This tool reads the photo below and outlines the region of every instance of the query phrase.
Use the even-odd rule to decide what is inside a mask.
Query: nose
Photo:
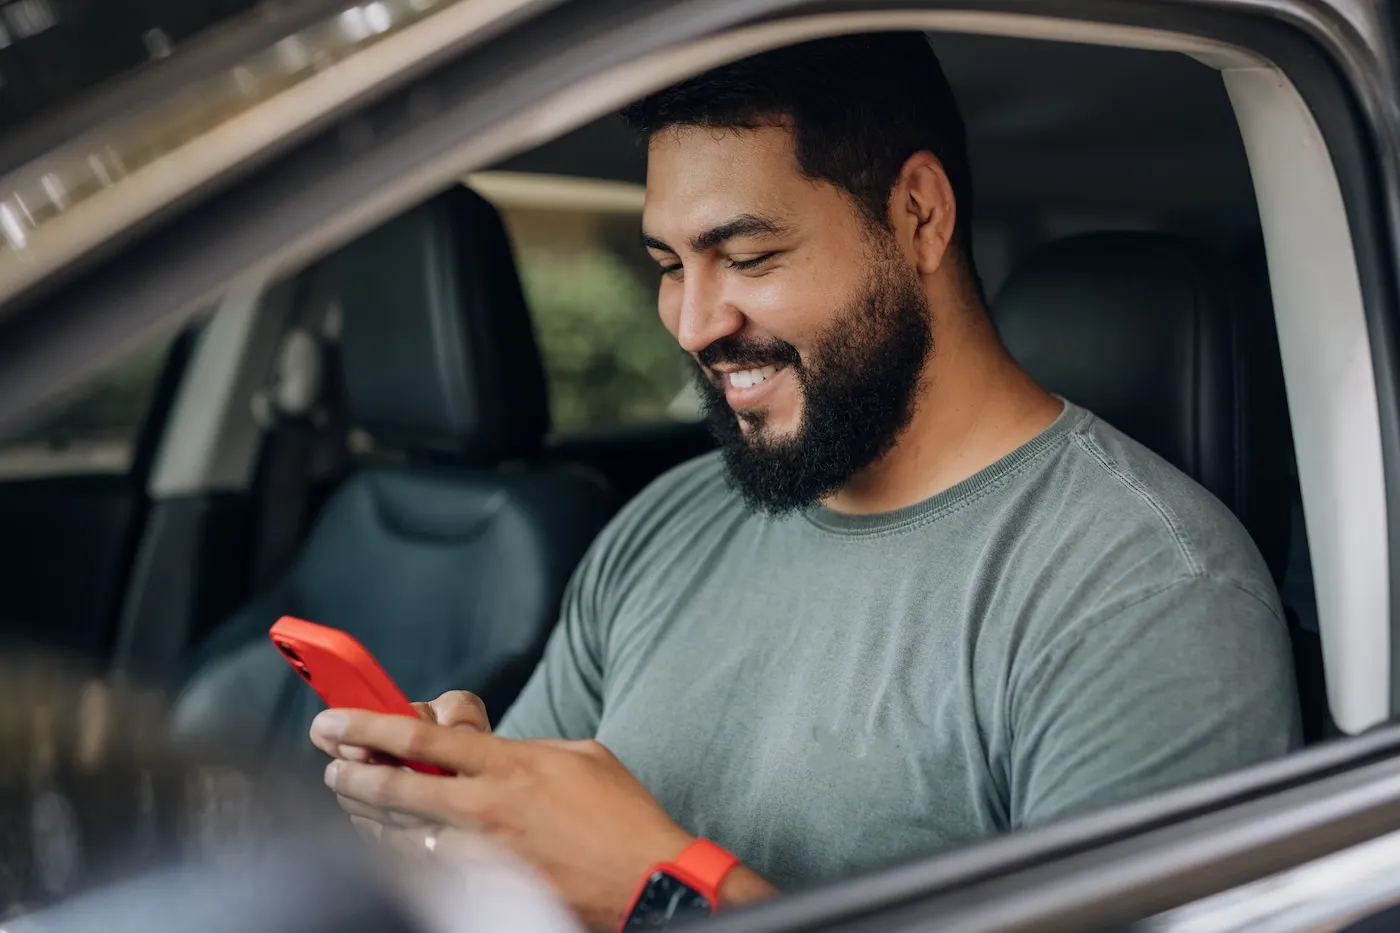
[[[743,328],[745,321],[744,314],[724,295],[719,283],[712,277],[695,273],[684,280],[676,331],[676,338],[683,349],[692,354],[698,353],[719,339],[734,334]]]

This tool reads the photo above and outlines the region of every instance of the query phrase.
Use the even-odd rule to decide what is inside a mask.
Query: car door
[[[1288,392],[1303,418],[1296,423],[1304,501],[1316,568],[1332,711],[1348,737],[1240,774],[1229,775],[1157,797],[799,894],[716,923],[715,930],[1100,929],[1162,921],[1160,915],[1314,862],[1400,829],[1400,739],[1390,727],[1362,735],[1395,713],[1391,588],[1399,497],[1392,472],[1400,454],[1394,335],[1400,240],[1400,134],[1392,121],[1398,106],[1375,16],[1318,3],[1275,4],[1267,18],[1245,0],[1143,4],[1125,0],[1111,9],[1070,2],[1035,7],[989,4],[957,9],[943,3],[631,3],[588,0],[518,24],[467,62],[448,62],[421,87],[397,89],[356,114],[355,130],[316,135],[238,179],[52,295],[43,311],[92,334],[130,333],[192,312],[201,296],[279,247],[307,255],[329,247],[474,167],[604,112],[709,60],[831,30],[894,28],[1036,31],[1041,37],[1185,49],[1231,74],[1238,97],[1294,88],[1298,106],[1281,115],[1317,131],[1300,150],[1325,153],[1336,172],[1321,192],[1346,208],[1343,217],[1303,216],[1287,241],[1268,244],[1284,258],[1301,243],[1348,257],[1351,277],[1343,295],[1311,301],[1308,278],[1271,255],[1271,272],[1299,288],[1281,315],[1295,314]],[[20,407],[8,391],[40,383],[32,367],[22,379],[6,368],[21,359],[58,358],[72,339],[52,330],[0,343],[0,417]],[[1323,376],[1369,372],[1356,392],[1371,392],[1366,418],[1336,404]],[[1309,178],[1284,173],[1265,182],[1290,187],[1291,199],[1260,199],[1281,211],[1310,197]],[[1359,323],[1350,357],[1319,359],[1337,329]],[[1284,128],[1264,119],[1242,129],[1267,144]],[[422,87],[430,87],[434,106],[424,110]]]

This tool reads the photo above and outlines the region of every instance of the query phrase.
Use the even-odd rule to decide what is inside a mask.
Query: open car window
[[[403,121],[411,97],[390,95],[332,133],[308,137],[284,160],[276,158],[130,247],[124,272],[99,264],[43,297],[54,321],[88,321],[89,307],[110,312],[93,326],[112,332],[176,318],[217,284],[268,260],[266,243],[287,248],[286,267],[299,268],[388,217],[462,178],[501,209],[512,236],[552,392],[550,404],[559,436],[694,418],[687,365],[656,320],[654,277],[634,245],[639,178],[562,180],[529,160],[641,93],[742,54],[821,34],[860,31],[863,13],[882,12],[868,26],[929,32],[965,101],[979,179],[979,250],[994,303],[1027,257],[1066,238],[1110,231],[1178,237],[1203,248],[1243,278],[1262,265],[1287,391],[1296,492],[1276,500],[1295,524],[1280,539],[1287,568],[1282,606],[1293,656],[1317,651],[1303,706],[1314,715],[1316,748],[1099,813],[936,851],[902,851],[895,867],[839,877],[768,906],[722,919],[717,930],[904,928],[940,920],[979,930],[1031,929],[1039,918],[1086,930],[1133,922],[1170,930],[1172,910],[1394,829],[1392,735],[1363,736],[1392,713],[1389,497],[1386,466],[1395,434],[1387,322],[1396,269],[1388,249],[1394,153],[1379,150],[1392,135],[1366,132],[1391,90],[1358,90],[1365,59],[1343,75],[1316,66],[1318,42],[1333,59],[1357,52],[1335,34],[1243,18],[1218,21],[1198,9],[1180,22],[1134,4],[1125,24],[1005,16],[994,11],[860,10],[839,21],[789,10],[758,26],[726,20],[717,7],[676,22],[694,37],[681,54],[663,44],[628,45],[661,14],[599,4],[588,27],[618,47],[589,66],[567,55],[577,23],[566,10],[512,33],[462,73],[445,68],[426,117]],[[44,382],[31,368],[6,377],[4,358],[70,345],[35,328],[0,346],[0,388],[28,389]],[[1010,60],[1046,76],[1020,89],[1031,105],[1005,97]],[[539,68],[531,83],[514,79],[502,61],[523,56]],[[429,143],[459,156],[413,176]],[[159,261],[189,272],[179,280],[132,276]],[[526,130],[501,118],[504,99],[531,115]],[[605,450],[589,467],[628,457],[621,446]],[[1350,107],[1361,93],[1380,94],[1370,107]],[[520,156],[519,150],[548,136],[554,141]],[[1022,163],[1037,146],[1047,157]]]
[[[562,436],[678,420],[698,420],[695,403],[687,404],[691,369],[656,315],[655,266],[637,241],[644,190],[635,183],[519,172],[486,172],[469,176],[464,182],[498,206],[514,244],[516,260],[548,378],[554,431]]]
[[[0,442],[0,481],[82,474],[125,474],[131,466],[153,408],[160,379],[170,356],[171,340],[163,338],[152,345],[142,347],[41,412],[24,429]]]

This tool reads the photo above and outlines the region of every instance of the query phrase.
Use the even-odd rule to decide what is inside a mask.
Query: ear
[[[932,274],[942,265],[952,239],[956,221],[956,203],[950,181],[941,163],[931,152],[921,151],[910,156],[903,165],[895,184],[891,200],[892,220],[897,239],[921,275]]]

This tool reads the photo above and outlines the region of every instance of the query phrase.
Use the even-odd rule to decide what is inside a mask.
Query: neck
[[[979,308],[959,308],[952,313],[939,316],[934,348],[918,386],[914,416],[888,453],[823,502],[830,510],[851,514],[869,514],[890,511],[919,503],[986,468],[1043,432],[1061,413],[1063,404],[1035,383],[1013,360],[998,339],[985,311]]]

